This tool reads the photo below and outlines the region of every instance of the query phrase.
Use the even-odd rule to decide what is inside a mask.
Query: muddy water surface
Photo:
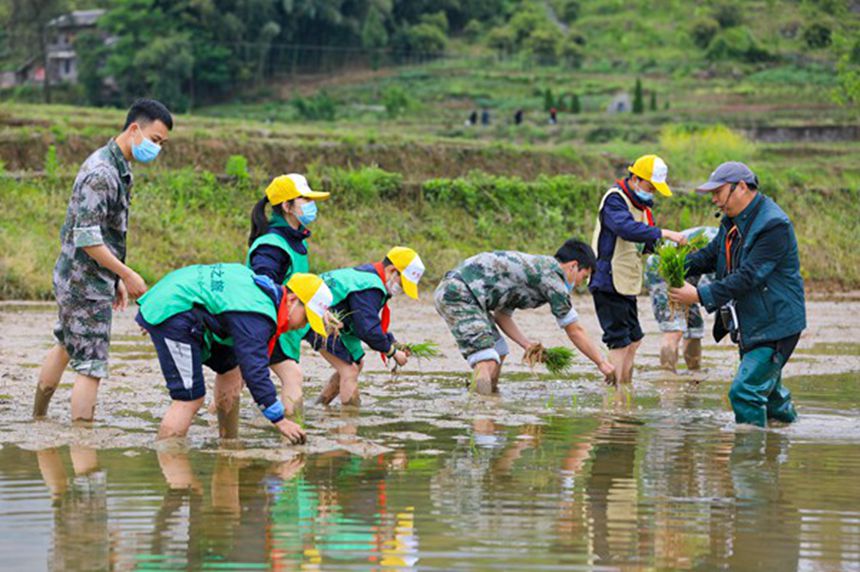
[[[394,310],[393,328],[405,341],[437,340],[448,355],[411,366],[394,379],[372,355],[361,386],[363,403],[358,413],[309,406],[304,419],[310,436],[307,447],[284,446],[245,397],[240,441],[218,442],[213,415],[201,413],[186,442],[156,447],[152,440],[168,400],[149,341],[138,334],[129,313],[115,319],[111,378],[103,383],[97,424],[91,429],[68,426],[68,401],[73,375],[67,374],[55,397],[50,420],[35,423],[28,418],[38,365],[51,342],[52,305],[0,304],[0,549],[6,570],[194,569],[611,570],[653,569],[860,570],[860,333],[858,301],[810,302],[810,325],[786,371],[786,385],[793,391],[801,418],[794,426],[739,431],[724,398],[738,358],[731,345],[706,343],[704,372],[669,374],[657,368],[659,338],[645,299],[639,302],[647,335],[632,393],[607,391],[584,359],[572,376],[556,379],[516,363],[522,353],[516,349],[496,399],[477,399],[464,390],[468,377],[448,333],[430,306],[401,303]],[[523,329],[552,346],[563,342],[547,312],[518,314]],[[309,397],[320,391],[326,371],[321,360],[308,352],[303,360]],[[588,329],[598,331],[588,298],[576,301]]]

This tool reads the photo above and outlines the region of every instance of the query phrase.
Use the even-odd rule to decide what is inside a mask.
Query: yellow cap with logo
[[[331,194],[327,192],[319,192],[311,190],[307,180],[303,175],[293,173],[282,175],[274,178],[265,191],[270,203],[274,206],[300,197],[312,200],[327,200]]]
[[[649,181],[663,196],[672,196],[672,192],[666,182],[668,171],[668,165],[657,155],[650,154],[639,157],[627,170],[642,179]]]
[[[394,247],[388,252],[386,256],[400,273],[402,286],[405,294],[414,299],[418,299],[418,283],[425,272],[425,267],[417,252],[410,248],[404,247]]]
[[[323,318],[333,301],[333,295],[329,288],[319,276],[307,273],[294,273],[285,286],[297,296],[304,305],[309,326],[317,333],[324,337],[327,336]]]

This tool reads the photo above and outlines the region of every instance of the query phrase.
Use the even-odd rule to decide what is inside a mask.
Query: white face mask
[[[403,292],[401,281],[399,274],[395,274],[386,284],[386,288],[391,296],[393,297]]]

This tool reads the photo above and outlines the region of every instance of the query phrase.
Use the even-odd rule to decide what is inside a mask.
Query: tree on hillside
[[[14,45],[27,46],[30,51],[30,55],[40,61],[45,73],[43,92],[45,102],[51,102],[51,91],[50,74],[48,74],[48,23],[66,10],[67,4],[66,0],[11,0],[11,7],[9,15],[9,24],[11,32],[10,42]]]
[[[371,50],[371,65],[373,69],[378,69],[380,60],[378,51],[387,45],[389,37],[385,26],[383,14],[375,7],[371,7],[363,24],[361,36],[362,42],[362,46],[367,49]]]
[[[644,103],[642,86],[641,79],[637,78],[635,85],[634,92],[632,107],[632,112],[635,114],[642,114],[644,111]]]

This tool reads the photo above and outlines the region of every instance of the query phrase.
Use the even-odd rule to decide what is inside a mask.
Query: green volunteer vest
[[[380,311],[389,297],[388,293],[383,282],[377,274],[357,270],[353,268],[345,268],[323,273],[321,277],[329,287],[333,296],[332,307],[346,299],[349,294],[363,290],[378,289],[383,293],[382,303],[379,309]],[[340,333],[340,340],[350,353],[354,359],[359,360],[364,354],[360,339],[354,334],[350,325]]]
[[[289,273],[285,276],[284,285],[294,273],[305,273],[309,272],[309,264],[307,250],[307,242],[303,240],[306,250],[306,254],[301,254],[295,251],[284,237],[277,233],[273,232],[269,232],[262,235],[256,239],[249,249],[245,264],[250,267],[251,256],[258,247],[264,245],[274,246],[286,252],[290,256],[291,262]]]
[[[275,232],[267,232],[256,239],[249,248],[245,263],[249,268],[251,264],[251,257],[257,248],[262,245],[271,245],[284,251],[290,256],[291,262],[289,271],[284,278],[285,286],[294,273],[309,273],[308,249],[306,240],[302,241],[305,247],[306,254],[301,254],[294,250],[283,236]],[[278,342],[284,355],[299,363],[301,341],[309,330],[311,326],[307,325],[300,329],[286,332],[281,335]],[[277,220],[274,216],[272,220]]]
[[[270,297],[257,286],[253,279],[254,274],[250,269],[240,264],[216,264],[212,265],[193,265],[171,272],[159,281],[139,299],[141,316],[150,324],[157,325],[177,314],[190,310],[197,305],[213,315],[234,311],[241,312],[252,312],[264,315],[277,324],[277,310]]]
[[[321,277],[329,287],[333,296],[331,306],[334,306],[346,299],[349,294],[359,291],[373,289],[379,289],[383,294],[383,306],[388,297],[388,293],[383,282],[377,274],[357,270],[353,268],[345,268],[327,272],[322,274]]]

